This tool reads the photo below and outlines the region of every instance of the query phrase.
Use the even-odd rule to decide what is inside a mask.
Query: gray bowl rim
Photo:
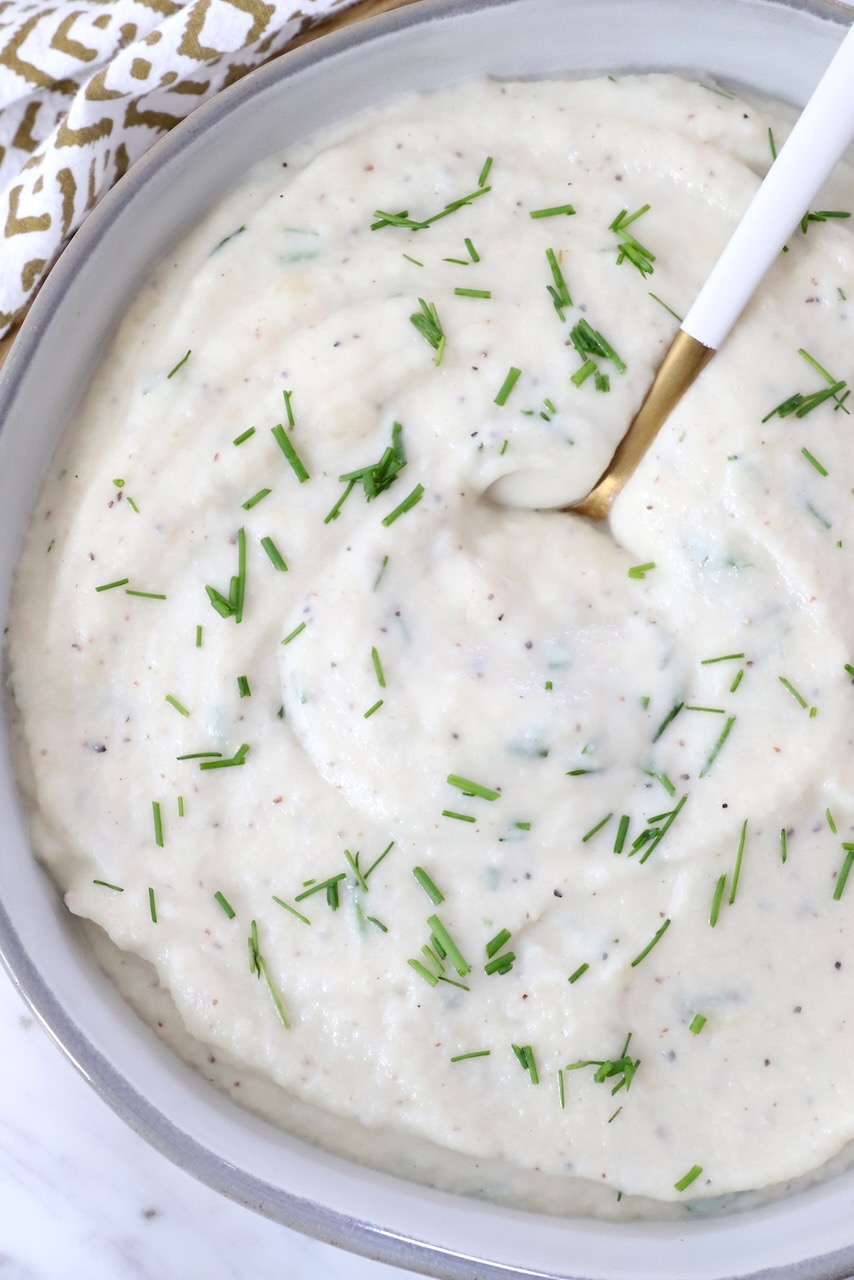
[[[404,1236],[282,1190],[219,1159],[174,1124],[122,1076],[79,1028],[69,1012],[54,996],[25,947],[5,906],[0,900],[0,961],[15,987],[55,1044],[91,1087],[130,1128],[174,1164],[228,1198],[301,1233],[374,1260],[444,1280],[473,1280],[475,1266],[478,1280],[585,1280],[580,1276],[517,1268],[460,1254],[424,1240]],[[259,67],[205,103],[158,141],[98,204],[74,236],[74,254],[62,253],[29,311],[0,374],[0,432],[48,322],[71,285],[80,261],[95,252],[103,231],[135,197],[152,172],[175,159],[239,105],[310,68],[381,37],[474,11],[516,4],[520,0],[421,0],[326,34]],[[853,1245],[800,1263],[739,1275],[738,1280],[851,1280],[854,1270]],[[764,0],[771,7],[794,10],[849,26],[854,20],[851,7],[836,0]]]

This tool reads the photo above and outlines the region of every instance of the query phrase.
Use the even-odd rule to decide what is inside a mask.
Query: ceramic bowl
[[[21,540],[47,461],[122,313],[150,266],[257,160],[332,121],[413,88],[431,88],[484,73],[507,77],[592,73],[617,69],[675,69],[719,77],[798,104],[805,100],[840,41],[852,10],[828,0],[423,0],[418,4],[328,38],[268,65],[200,109],[140,162],[92,215],[55,267],[14,346],[0,380],[0,628]],[[854,1275],[854,1172],[765,1208],[740,1215],[679,1223],[611,1224],[557,1219],[514,1211],[410,1184],[317,1150],[233,1106],[172,1055],[126,1005],[97,966],[55,889],[31,855],[22,809],[12,781],[9,731],[0,724],[0,952],[12,978],[59,1045],[105,1100],[155,1147],[216,1189],[291,1227],[378,1259],[441,1277],[532,1277],[636,1280],[651,1276],[696,1280],[752,1275],[818,1280]]]

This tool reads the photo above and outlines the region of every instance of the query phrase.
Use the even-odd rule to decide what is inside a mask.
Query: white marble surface
[[[5,974],[0,970],[0,1280],[411,1280],[411,1273],[348,1254],[296,1234],[222,1198],[167,1161],[128,1129],[95,1095],[38,1025]]]

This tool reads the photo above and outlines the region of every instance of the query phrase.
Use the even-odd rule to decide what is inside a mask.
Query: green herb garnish
[[[161,812],[160,804],[156,801],[152,801],[152,807],[155,841],[156,845],[162,848],[164,847],[164,843]]]
[[[486,787],[459,775],[449,774],[447,778],[448,784],[462,791],[465,795],[482,798],[488,801],[494,801],[500,798],[500,792]]]
[[[440,905],[444,900],[444,896],[424,869],[419,866],[413,867],[413,875],[434,905]]]
[[[217,891],[214,896],[215,900],[219,905],[229,919],[235,919],[236,913],[221,891]]]
[[[165,695],[165,701],[168,703],[184,717],[188,718],[191,713],[186,707],[170,694],[171,695]]]
[[[419,298],[420,311],[410,315],[410,321],[422,336],[436,352],[434,363],[440,366],[445,349],[446,337],[439,319],[435,304],[426,302],[423,298]]]
[[[689,1031],[695,1035],[699,1035],[705,1025],[707,1020],[705,1016],[698,1013],[693,1018],[689,1026]]]
[[[565,215],[569,216],[573,215],[577,212],[571,204],[559,205],[536,210],[530,211],[529,216],[533,219],[538,219],[547,218],[560,215]]]
[[[622,210],[608,228],[617,235],[620,242],[617,257],[617,266],[626,260],[636,267],[641,274],[653,274],[655,255],[637,240],[625,229],[649,210],[650,204],[645,204],[629,216],[627,209]]]
[[[703,1172],[702,1166],[695,1164],[687,1173],[674,1184],[675,1189],[679,1191],[683,1191],[695,1181]]]
[[[250,972],[259,978],[263,977],[266,983],[273,1001],[276,1012],[284,1028],[290,1030],[290,1025],[283,1006],[282,1001],[269,973],[267,965],[260,951],[258,937],[257,921],[252,920],[249,938],[247,938],[250,962]]]
[[[666,918],[651,940],[646,946],[631,962],[631,967],[635,967],[642,962],[649,953],[656,945],[668,928],[671,922],[670,918]]]
[[[170,379],[185,365],[191,354],[191,349],[188,349],[184,356],[182,358],[172,369],[167,375],[167,379]]]

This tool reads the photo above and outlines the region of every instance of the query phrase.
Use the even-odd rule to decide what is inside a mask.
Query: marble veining
[[[51,1043],[4,973],[0,975],[0,1280],[245,1280],[248,1274],[255,1280],[406,1280],[412,1273],[348,1254],[295,1233],[222,1198],[156,1153],[108,1109]]]

